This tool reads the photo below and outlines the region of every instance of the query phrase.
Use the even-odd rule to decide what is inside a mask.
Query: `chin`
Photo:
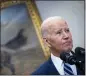
[[[72,49],[72,47],[66,47],[68,48],[64,48],[65,53],[66,52],[70,52]]]
[[[68,47],[70,48],[66,48],[63,50],[67,51],[71,51],[72,49],[72,47]]]
[[[66,47],[65,48],[65,49],[70,50],[72,50],[73,46],[72,44]]]

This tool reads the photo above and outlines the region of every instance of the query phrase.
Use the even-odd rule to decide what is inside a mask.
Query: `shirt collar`
[[[51,52],[51,57],[52,61],[58,65],[58,66],[62,66],[63,64],[63,60],[60,59],[62,58],[54,56]]]

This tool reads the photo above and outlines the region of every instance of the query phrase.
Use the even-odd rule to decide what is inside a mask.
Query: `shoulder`
[[[49,60],[40,65],[40,67],[31,74],[33,75],[44,75],[48,73],[49,67],[50,65]]]

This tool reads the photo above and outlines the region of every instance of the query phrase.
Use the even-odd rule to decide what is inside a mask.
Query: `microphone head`
[[[83,61],[84,63],[85,59],[85,49],[81,47],[76,47],[75,50],[76,59],[79,61]]]
[[[60,58],[65,62],[67,62],[68,57],[69,59],[70,54],[66,52],[62,52],[60,55]]]
[[[76,47],[75,49],[75,53],[81,55],[85,55],[85,49],[81,47]]]
[[[63,52],[60,54],[60,58],[66,63],[68,63],[72,65],[76,63],[75,57],[73,56],[69,56],[71,55],[67,52]]]

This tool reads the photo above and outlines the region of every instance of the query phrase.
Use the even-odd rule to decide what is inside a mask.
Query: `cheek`
[[[58,46],[56,47],[61,47],[62,45],[62,40],[59,39],[55,41],[56,45]]]
[[[52,42],[52,46],[57,49],[58,49],[58,50],[62,48],[62,40],[60,38],[54,37],[56,38],[53,38]]]
[[[69,37],[72,41],[72,36],[70,32],[69,35]]]
[[[58,50],[62,50],[63,47],[62,40],[57,40],[56,43],[56,49]]]

